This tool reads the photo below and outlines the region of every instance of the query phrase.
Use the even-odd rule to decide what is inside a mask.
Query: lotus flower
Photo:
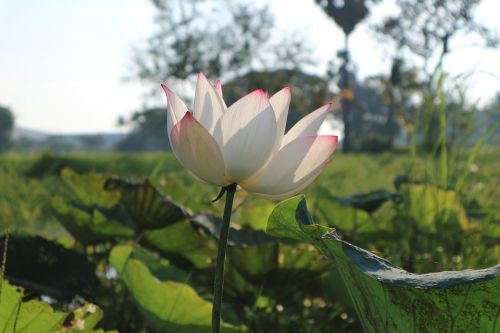
[[[284,88],[269,98],[267,93],[262,90],[252,92],[227,107],[223,99],[220,80],[213,87],[204,75],[200,72],[195,93],[194,110],[189,111],[184,102],[166,85],[162,84],[167,97],[168,106],[167,121],[168,135],[172,149],[180,163],[198,178],[208,183],[222,187],[236,183],[248,192],[267,199],[280,200],[298,193],[312,182],[321,172],[328,163],[337,145],[337,136],[316,134],[331,107],[331,103],[321,107],[306,116],[285,134],[285,126],[291,97],[289,88]]]

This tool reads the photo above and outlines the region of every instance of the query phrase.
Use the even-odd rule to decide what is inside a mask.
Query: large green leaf
[[[22,302],[23,294],[22,288],[12,286],[5,280],[0,280],[1,293],[0,296],[0,332],[17,332],[21,330],[27,333],[43,333],[53,331],[63,321],[66,316],[64,313],[56,312],[47,304],[39,301],[34,301]]]
[[[89,262],[85,256],[52,242],[39,237],[22,237],[10,235],[8,242],[7,260],[5,267],[5,275],[10,281],[23,286],[32,293],[48,295],[60,299],[70,299],[77,295],[86,297],[92,295],[98,283],[95,273],[95,265]],[[0,240],[0,249],[5,247],[5,235]]]
[[[433,273],[420,275],[410,273],[396,267],[389,262],[367,251],[339,239],[334,231],[315,224],[308,212],[304,197],[298,196],[280,203],[275,209],[270,217],[267,231],[274,236],[290,238],[309,242],[330,258],[337,265],[342,279],[348,289],[365,332],[498,332],[500,323],[498,319],[500,311],[500,265],[488,269]]]
[[[68,168],[64,168],[61,172],[61,177],[64,181],[72,190],[79,203],[86,206],[97,206],[105,208],[110,208],[116,205],[120,199],[120,193],[117,191],[105,191],[104,187],[107,177],[96,173],[78,173]]]
[[[178,204],[166,196],[159,192],[148,178],[142,183],[135,183],[126,181],[115,177],[111,177],[105,182],[104,189],[112,191],[118,190],[121,194],[121,201],[130,216],[139,229],[155,229],[164,227],[184,219],[190,215],[190,212],[184,207]]]
[[[61,224],[80,242],[86,245],[99,243],[121,237],[129,237],[134,235],[133,225],[124,210],[117,205],[120,199],[120,191],[108,191],[104,189],[104,185],[107,179],[105,176],[94,173],[78,173],[68,168],[64,168],[61,172],[61,177],[72,191],[75,199],[67,201],[59,197],[52,198],[51,204],[52,211]]]
[[[173,276],[177,277],[177,273],[167,274],[168,265],[166,261],[154,264],[150,255],[145,255],[142,249],[140,255],[135,254],[135,250],[130,246],[123,245],[114,247],[110,255],[110,261],[123,279],[144,317],[152,328],[157,332],[184,333],[208,333],[211,329],[211,303],[201,298],[193,288],[187,284],[169,279]],[[245,331],[243,327],[223,323],[223,332],[238,332]],[[161,279],[154,273],[162,273]],[[146,256],[146,261],[139,259]]]
[[[117,268],[126,268],[127,262],[128,260],[135,259],[140,261],[145,264],[152,274],[158,279],[162,281],[168,281],[166,280],[184,282],[188,279],[188,275],[182,270],[173,265],[166,259],[155,256],[154,254],[139,246],[123,245],[118,245],[113,248],[110,258],[114,267]],[[118,270],[118,275],[123,275],[122,271]]]
[[[0,280],[0,332],[33,333],[105,333],[100,329],[95,330],[94,327],[102,319],[102,311],[94,305],[87,304],[69,313],[54,311],[49,304],[36,300],[24,301],[24,292],[22,288],[13,286],[6,280]]]
[[[184,260],[198,268],[204,268],[213,266],[216,254],[216,244],[200,230],[192,225],[189,221],[184,220],[175,223],[164,228],[152,230],[146,230],[144,233],[142,244],[157,251],[170,258]]]
[[[71,233],[74,238],[83,244],[87,245],[92,244],[96,244],[117,238],[130,237],[134,235],[134,230],[127,225],[125,220],[119,213],[115,213],[114,210],[107,210],[96,207],[91,207],[84,206],[74,203],[69,203],[60,197],[53,197],[51,204],[52,212],[61,224]],[[117,220],[113,219],[117,216]]]
[[[259,198],[246,198],[245,203],[240,206],[233,215],[232,219],[238,221],[240,224],[249,226],[253,229],[258,230],[265,230],[267,223],[267,218],[273,210],[274,206],[273,202],[271,201]]]

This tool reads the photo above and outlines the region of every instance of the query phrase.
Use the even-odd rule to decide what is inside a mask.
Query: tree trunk
[[[352,136],[351,132],[352,126],[351,127],[352,120],[351,122],[352,114],[351,116],[352,94],[350,84],[350,80],[348,68],[349,61],[348,40],[349,36],[347,33],[345,36],[345,42],[343,59],[343,63],[341,67],[341,79],[340,86],[342,93],[341,105],[344,125],[343,152],[347,153],[351,152],[352,148]]]

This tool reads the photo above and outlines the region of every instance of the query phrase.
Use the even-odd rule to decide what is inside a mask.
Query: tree
[[[378,27],[378,32],[384,37],[394,42],[398,49],[406,49],[423,60],[422,69],[429,76],[428,84],[432,84],[434,78],[443,61],[443,57],[452,51],[450,45],[451,41],[459,32],[476,33],[485,43],[486,47],[498,47],[499,39],[495,32],[475,20],[473,16],[473,11],[482,0],[423,0],[419,1],[409,0],[397,0],[396,3],[399,8],[399,14],[386,17]],[[432,64],[432,59],[437,59],[436,63]]]
[[[269,13],[267,7],[257,8],[254,12],[242,5],[225,4],[220,1],[192,0],[151,0],[157,11],[156,20],[158,31],[148,39],[146,48],[142,51],[137,51],[135,58],[138,77],[145,80],[163,81],[166,77],[174,77],[180,79],[185,79],[201,70],[207,71],[213,75],[219,76],[228,71],[236,71],[248,66],[258,46],[268,38],[269,30],[273,23]],[[223,8],[223,12],[217,8]]]
[[[7,150],[10,146],[11,142],[10,140],[14,125],[14,117],[10,109],[4,106],[0,106],[0,152]]]
[[[141,80],[155,83],[167,80],[171,83],[173,78],[184,81],[200,71],[204,71],[218,77],[226,76],[230,73],[242,74],[252,65],[261,47],[270,37],[270,30],[273,25],[273,20],[267,7],[257,7],[219,0],[212,1],[202,0],[151,0],[157,11],[156,20],[158,31],[147,40],[145,48],[136,50],[134,58],[136,76]]]
[[[139,112],[134,113],[130,120],[121,120],[120,125],[133,125],[133,131],[123,140],[118,143],[115,148],[122,151],[165,151],[169,149],[169,143],[166,126],[166,108],[162,107],[163,108],[154,108]]]
[[[339,86],[341,89],[341,98],[342,112],[344,124],[343,152],[349,152],[352,148],[352,117],[351,112],[353,96],[351,88],[349,68],[350,59],[348,42],[350,34],[354,31],[355,27],[369,14],[368,2],[378,2],[378,0],[347,0],[343,1],[333,0],[314,0],[323,10],[329,18],[333,19],[336,24],[343,30],[345,38],[344,49],[338,54],[342,61],[340,69],[340,79]]]
[[[422,95],[423,101],[420,108],[421,120],[417,121],[419,127],[414,130],[423,133],[423,145],[428,150],[435,150],[439,131],[438,103],[437,92],[444,87],[438,85],[438,80],[443,74],[442,65],[445,58],[451,51],[451,41],[459,32],[476,33],[485,43],[486,47],[497,47],[499,42],[498,36],[491,30],[473,19],[473,11],[481,0],[424,0],[420,1],[406,0],[396,0],[399,10],[398,14],[385,18],[378,28],[378,32],[387,39],[394,42],[398,51],[409,51],[411,55],[415,56],[421,60],[421,70],[426,76],[422,79],[424,91]],[[460,108],[451,108],[455,110],[460,110]]]
[[[414,112],[416,107],[414,100],[419,98],[413,97],[421,97],[422,89],[422,83],[418,78],[418,74],[416,70],[408,66],[402,58],[397,57],[393,59],[390,75],[380,75],[370,78],[369,81],[375,84],[377,88],[384,98],[384,102],[387,107],[387,116],[384,128],[385,134],[388,138],[392,146],[400,130],[400,123],[409,132],[413,131],[412,120],[415,116]]]
[[[275,69],[278,63],[281,68],[294,69],[312,63],[309,47],[299,33],[287,33],[274,43],[271,39],[271,32],[274,26],[273,17],[267,6],[259,6],[250,1],[198,0],[151,0],[157,11],[156,20],[158,29],[145,43],[143,47],[136,48],[133,60],[133,77],[147,83],[154,83],[156,89],[158,82],[168,82],[173,86],[195,81],[196,74],[202,70],[207,76],[219,78],[225,81],[235,78],[251,71]]]

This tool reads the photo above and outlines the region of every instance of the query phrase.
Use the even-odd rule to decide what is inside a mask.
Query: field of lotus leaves
[[[403,153],[335,155],[332,162],[321,175],[304,193],[281,202],[258,199],[243,191],[237,191],[232,215],[225,275],[222,332],[497,332],[500,328],[500,227],[498,150],[489,149],[472,158],[458,155],[449,160],[444,183],[442,165],[429,155],[412,161]],[[213,275],[223,203],[210,203],[220,189],[195,181],[178,163],[172,154],[0,155],[0,252],[3,258],[0,280],[0,332],[46,333],[55,332],[163,332],[187,333],[210,332]]]

